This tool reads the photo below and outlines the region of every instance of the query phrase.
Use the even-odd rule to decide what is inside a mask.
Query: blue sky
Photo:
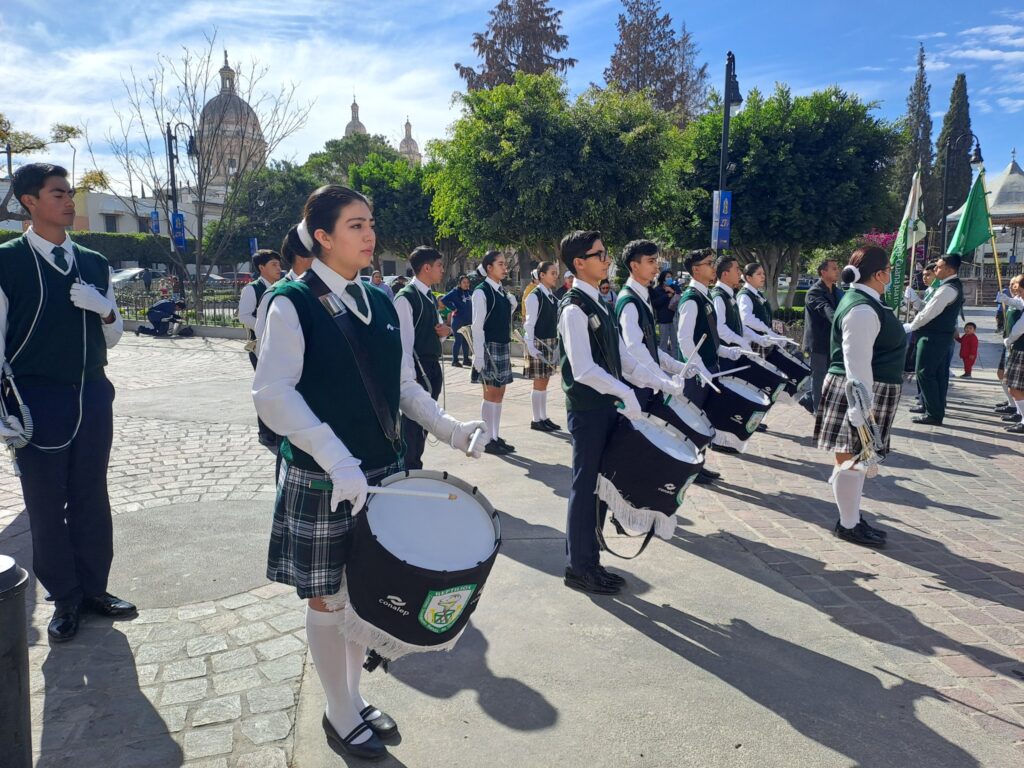
[[[162,5],[126,0],[120,2],[4,0],[0,3],[0,78],[4,94],[1,109],[21,128],[45,133],[50,122],[86,123],[97,141],[99,165],[117,171],[103,147],[102,135],[115,123],[112,107],[124,107],[123,75],[151,72],[157,51],[172,54],[182,46],[202,46],[204,34],[216,30],[218,47],[228,47],[232,64],[257,58],[270,69],[266,84],[301,83],[303,97],[317,102],[306,128],[281,145],[275,156],[302,160],[326,140],[340,135],[348,119],[352,92],[359,97],[362,120],[371,132],[384,134],[397,143],[407,113],[420,144],[442,135],[458,113],[450,97],[462,86],[452,63],[475,63],[470,46],[473,31],[483,31],[494,0],[438,0],[429,3],[250,0],[182,0]],[[881,116],[900,116],[912,78],[918,40],[926,45],[936,136],[956,72],[967,74],[973,124],[991,173],[1004,168],[1015,145],[1024,153],[1024,6],[1004,0],[948,1],[944,0],[783,2],[736,0],[730,3],[663,2],[677,23],[687,22],[718,86],[727,49],[735,51],[740,88],[770,90],[776,81],[787,82],[797,94],[835,84],[879,103]],[[573,93],[600,81],[615,41],[619,0],[567,0],[553,4],[561,9],[572,56],[580,60],[567,79]],[[90,165],[81,145],[76,163],[79,173]],[[52,153],[53,160],[70,163],[70,152],[63,148]]]

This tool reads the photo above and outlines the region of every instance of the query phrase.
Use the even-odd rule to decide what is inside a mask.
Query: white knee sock
[[[1015,406],[1018,412],[1021,416],[1024,421],[1024,400],[1015,400]]]
[[[482,401],[481,410],[481,417],[487,426],[491,439],[496,440],[499,436],[501,411],[502,407],[502,403],[494,403],[487,401]]]
[[[362,707],[356,708],[349,688],[347,665],[347,643],[339,630],[339,619],[337,613],[316,611],[307,606],[306,613],[306,626],[307,640],[313,662],[327,698],[326,717],[343,740],[362,720],[358,714]],[[372,732],[368,731],[356,738],[353,743],[361,743],[370,737]],[[361,665],[363,660],[360,656],[357,662]]]
[[[347,657],[346,664],[348,689],[352,698],[352,703],[357,712],[361,712],[369,703],[361,696],[359,688],[363,666],[366,655],[366,647],[349,640],[346,644],[347,648]],[[374,710],[367,719],[373,719],[379,716],[379,711]]]
[[[1016,402],[1013,397],[1010,393],[1007,385],[1005,379],[1000,382],[1008,403],[1012,407],[1016,407]]]
[[[840,524],[847,529],[855,527],[860,522],[860,505],[865,477],[864,471],[851,469],[842,470],[837,467],[834,471],[830,481],[840,517]]]
[[[532,403],[534,421],[543,421],[546,417],[546,391],[537,390],[533,390],[531,399]]]

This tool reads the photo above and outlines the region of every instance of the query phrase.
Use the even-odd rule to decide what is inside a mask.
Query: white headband
[[[486,277],[486,270],[482,263],[476,268],[476,270],[481,276]]]
[[[850,270],[854,276],[853,282],[859,282],[861,278],[861,273],[858,267],[852,264],[848,264],[844,269],[846,270]]]
[[[313,236],[309,233],[305,218],[297,225],[296,231],[299,238],[304,247],[311,253],[312,253],[315,243]]]
[[[539,278],[538,269],[533,269],[531,272],[531,276],[534,281],[539,281]]]

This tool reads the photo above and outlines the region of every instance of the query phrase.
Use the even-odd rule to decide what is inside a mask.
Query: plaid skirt
[[[846,417],[848,405],[845,389],[846,378],[829,373],[825,378],[820,404],[816,415],[814,436],[817,441],[818,448],[836,453],[859,454],[863,447],[857,430],[853,428]],[[872,390],[874,403],[871,412],[882,433],[886,454],[889,449],[890,432],[902,391],[901,385],[875,382]]]
[[[1007,363],[1005,369],[1006,383],[1009,388],[1020,390],[1024,390],[1024,351],[1018,350],[1009,350]]]
[[[534,344],[544,360],[533,357],[526,351],[525,357],[526,361],[525,376],[529,379],[549,379],[555,371],[555,366],[544,361],[558,361],[558,338],[548,339],[539,339],[534,339]]]
[[[331,488],[330,477],[326,472],[302,470],[282,460],[279,471],[277,492],[268,555],[267,576],[270,580],[294,586],[299,597],[305,599],[336,594],[340,589],[343,570],[351,548],[351,531],[355,525],[351,503],[345,501],[334,512],[330,508]],[[404,469],[400,461],[387,467],[366,472],[368,485],[378,485],[382,479]]]
[[[484,367],[480,374],[480,379],[489,386],[496,387],[502,387],[510,384],[513,380],[510,357],[510,343],[485,342]]]

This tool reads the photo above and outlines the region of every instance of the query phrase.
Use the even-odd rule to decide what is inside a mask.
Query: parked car
[[[234,285],[241,287],[253,281],[251,273],[245,272],[223,272],[219,275],[221,277]]]

